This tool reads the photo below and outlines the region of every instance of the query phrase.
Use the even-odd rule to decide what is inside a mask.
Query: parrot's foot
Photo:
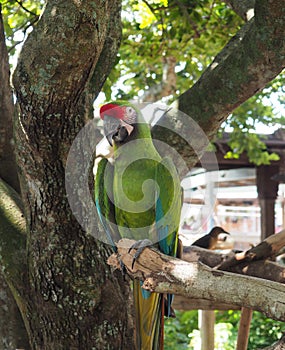
[[[135,261],[136,261],[144,249],[147,247],[153,246],[153,242],[151,240],[147,239],[142,239],[144,240],[139,240],[134,243],[130,248],[128,252],[129,253],[130,253],[132,249],[136,249],[136,252],[133,257],[132,265],[132,269],[133,269]]]
[[[126,281],[126,278],[125,277],[127,273],[127,270],[125,265],[121,259],[119,259],[119,261],[121,272],[123,276],[124,281]]]

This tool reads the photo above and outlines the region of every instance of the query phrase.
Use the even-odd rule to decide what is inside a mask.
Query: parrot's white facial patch
[[[129,124],[135,124],[137,120],[137,114],[136,110],[132,107],[130,106],[126,106],[125,110],[124,121]]]

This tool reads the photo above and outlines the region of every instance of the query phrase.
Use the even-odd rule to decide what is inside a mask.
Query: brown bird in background
[[[216,247],[218,240],[218,235],[222,233],[230,235],[230,233],[226,231],[221,227],[217,226],[216,226],[212,228],[210,232],[192,243],[192,246],[196,246],[207,249],[212,250],[214,250]]]

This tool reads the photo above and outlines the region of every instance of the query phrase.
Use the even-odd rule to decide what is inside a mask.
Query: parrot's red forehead
[[[104,120],[104,116],[106,115],[111,116],[118,119],[123,119],[124,117],[124,107],[111,103],[103,105],[100,109],[100,118]]]

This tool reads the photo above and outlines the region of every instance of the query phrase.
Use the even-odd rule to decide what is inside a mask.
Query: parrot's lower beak
[[[131,134],[134,128],[132,125],[128,124],[123,121],[119,119],[115,118],[105,115],[104,120],[104,132],[107,139],[110,145],[113,146],[113,141],[118,142],[124,142],[127,137]]]

